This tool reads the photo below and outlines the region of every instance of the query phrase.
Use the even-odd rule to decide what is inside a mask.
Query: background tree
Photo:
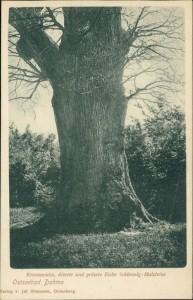
[[[46,210],[53,205],[53,200],[55,196],[60,172],[59,159],[59,150],[57,146],[54,142],[55,136],[51,133],[46,139],[40,134],[33,134],[28,126],[23,134],[18,131],[16,127],[12,124],[10,127],[9,144],[9,169],[10,191],[10,207],[19,207],[36,206],[42,209]]]
[[[55,205],[51,212],[51,217],[56,217],[60,226],[68,227],[72,230],[118,230],[127,224],[134,212],[145,221],[151,222],[155,219],[146,211],[133,189],[129,175],[124,146],[124,123],[127,106],[127,101],[139,97],[144,100],[148,92],[151,97],[150,101],[165,91],[176,92],[176,86],[180,81],[172,70],[171,55],[176,54],[178,49],[174,45],[174,40],[182,38],[180,29],[182,25],[179,17],[180,13],[165,9],[138,8],[130,12],[117,7],[73,8],[52,9],[48,8],[10,8],[9,24],[17,31],[10,31],[10,51],[13,56],[18,55],[24,60],[16,65],[10,67],[10,80],[16,83],[11,92],[13,99],[31,99],[37,91],[38,87],[46,80],[51,84],[53,91],[52,103],[58,132],[61,156],[61,171],[59,188]],[[125,98],[122,81],[124,68],[129,69],[125,83],[129,81],[132,87],[128,96]],[[33,89],[26,96],[16,94],[23,83]],[[58,41],[54,41],[48,34],[52,30],[61,32]],[[152,78],[141,85],[139,78],[144,74]],[[121,17],[125,20],[123,30]],[[64,23],[60,20],[64,17]],[[26,63],[23,68],[23,61]]]
[[[150,212],[159,218],[174,222],[179,221],[185,221],[186,217],[186,168],[185,125],[184,112],[177,106],[173,106],[171,111],[171,107],[165,104],[164,106],[150,107],[151,112],[144,120],[142,124],[137,121],[126,129],[126,153],[131,173],[131,178],[137,193],[144,204]]]

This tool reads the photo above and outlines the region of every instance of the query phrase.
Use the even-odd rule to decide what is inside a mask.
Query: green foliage
[[[150,116],[144,120],[143,126],[137,121],[131,126],[126,129],[126,152],[130,170],[130,176],[136,191],[145,206],[153,214],[162,219],[173,221],[185,221],[186,183],[186,161],[185,138],[185,128],[184,115],[180,108],[175,106],[171,110],[171,107],[157,105],[159,106],[150,109]]]
[[[10,207],[41,206],[46,207],[50,207],[54,198],[59,176],[59,152],[58,148],[54,142],[55,137],[52,133],[46,138],[40,134],[35,134],[30,131],[28,126],[22,135],[13,125],[10,126],[9,147],[9,154],[10,174],[9,178],[10,182]]]

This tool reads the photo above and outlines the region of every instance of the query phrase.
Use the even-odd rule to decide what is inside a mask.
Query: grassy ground
[[[24,208],[11,208],[10,213],[10,221],[11,229],[15,229],[24,227],[34,223],[35,222],[37,222],[43,215],[37,208],[33,207],[26,207]]]
[[[56,234],[49,237],[43,237],[35,241],[25,241],[15,242],[11,244],[11,266],[14,268],[112,268],[163,267],[184,267],[186,263],[186,229],[184,224],[175,224],[171,225],[166,223],[152,225],[130,231],[107,234],[74,235]],[[25,222],[30,223],[30,219],[33,218],[33,209],[28,209],[31,216],[25,217]],[[16,211],[12,213],[11,221],[17,223]],[[18,211],[19,215],[22,212]]]

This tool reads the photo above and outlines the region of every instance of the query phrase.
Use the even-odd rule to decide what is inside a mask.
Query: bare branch
[[[32,91],[30,95],[25,97],[23,96],[21,96],[15,97],[9,100],[9,101],[18,100],[31,100],[37,90],[38,87],[41,82],[41,80],[39,80],[36,84]]]
[[[52,10],[48,7],[46,7],[46,8],[49,13],[49,15],[54,25],[59,28],[63,33],[64,31],[64,27],[58,22],[54,16],[54,14]]]
[[[58,57],[58,46],[54,42],[42,29],[43,24],[42,23],[42,19],[40,11],[40,8],[10,8],[10,12],[9,21],[11,25],[15,28],[22,37],[22,41],[20,40],[23,44],[23,52],[19,54],[22,55],[24,51],[30,50],[32,57],[41,70],[45,77],[50,79],[53,75],[53,68],[57,61]],[[29,63],[30,59],[26,59],[23,57],[28,63],[32,67],[31,63]],[[25,18],[27,12],[31,17]]]
[[[125,8],[122,15],[127,28],[125,35],[124,34],[127,54],[117,59],[117,64],[124,65],[125,70],[123,83],[127,90],[130,90],[130,94],[126,97],[129,102],[132,99],[149,99],[149,101],[154,101],[158,97],[168,92],[175,93],[182,89],[183,79],[178,77],[173,67],[176,60],[183,60],[183,21],[173,9],[166,8],[137,7],[139,8]],[[21,81],[28,89],[31,80],[32,85],[37,86],[47,79],[51,80],[54,75],[53,66],[57,65],[58,55],[59,51],[57,45],[64,33],[64,28],[61,23],[62,9],[45,7],[43,11],[30,11],[32,18],[30,22],[25,16],[27,8],[23,9],[11,10],[10,22],[16,30],[11,29],[9,35],[9,52],[12,57],[9,77],[11,82],[16,85],[12,94],[17,91],[21,85]],[[16,45],[21,36],[25,38],[28,44],[33,50],[33,58],[17,65],[17,52]],[[102,8],[97,11],[96,17],[80,32],[80,36],[79,43],[90,32],[99,18]],[[41,22],[42,29],[38,28],[33,35],[33,27],[36,22]],[[109,77],[104,80],[106,83],[114,74],[114,68],[109,73]],[[99,59],[96,52],[93,51],[93,55],[92,59]],[[32,91],[27,99],[32,97],[37,89],[36,87],[34,93]],[[26,99],[25,97],[16,96],[17,99]],[[90,90],[86,90],[82,93],[90,93]],[[54,36],[53,41],[48,34]],[[110,54],[105,53],[108,59]],[[142,84],[145,77],[144,85]],[[17,78],[19,83],[16,84]],[[118,50],[114,49],[115,53]],[[103,45],[98,46],[103,47]]]

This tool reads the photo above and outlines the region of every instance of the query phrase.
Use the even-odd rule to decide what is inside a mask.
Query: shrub
[[[186,161],[185,138],[185,130],[184,113],[176,106],[172,107],[164,106],[158,106],[150,109],[150,115],[144,119],[143,125],[136,120],[134,124],[126,129],[126,153],[130,169],[131,178],[136,191],[142,201],[149,210],[159,218],[171,221],[184,221],[186,212],[185,208],[186,198]]]
[[[22,135],[13,124],[10,127],[9,159],[10,171],[9,170],[10,190],[10,207],[16,207],[35,206],[47,207],[51,206],[54,199],[58,181],[60,168],[59,165],[59,150],[57,145],[55,142],[55,137],[52,133],[45,138],[42,134],[35,134],[30,131],[28,126]]]

